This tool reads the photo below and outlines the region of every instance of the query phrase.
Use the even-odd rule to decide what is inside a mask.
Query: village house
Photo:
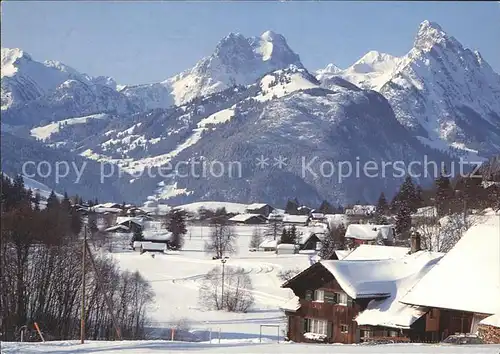
[[[426,328],[434,339],[441,340],[454,333],[475,333],[479,328],[481,321],[489,322],[486,319],[500,312],[500,216],[492,214],[480,216],[480,223],[471,227],[459,241],[427,275],[401,299],[403,303],[416,306],[425,306],[431,308],[426,317],[427,324]]]
[[[404,257],[410,253],[411,249],[410,247],[383,246],[381,245],[370,245],[364,244],[352,250],[336,250],[332,256],[337,258],[331,258],[331,260],[374,260],[395,259],[399,259]]]
[[[323,232],[308,232],[308,233],[301,235],[301,239],[299,243],[300,245],[300,250],[319,250],[325,237],[325,233]]]
[[[259,214],[267,218],[274,210],[274,208],[268,204],[260,203],[255,203],[247,206],[245,211],[249,214]]]
[[[391,337],[395,340],[415,340],[424,336],[424,332],[421,327],[427,309],[399,303],[399,298],[427,272],[443,255],[418,249],[419,242],[414,242],[409,254],[392,258],[377,260],[324,260],[316,263],[285,283],[282,287],[291,288],[298,298],[298,302],[283,305],[288,321],[288,339],[297,342],[357,343],[362,341],[371,340],[375,337],[382,338]],[[385,313],[378,317],[374,314]],[[389,248],[394,247],[379,246]]]
[[[116,225],[121,225],[125,226],[133,233],[139,230],[143,230],[143,226],[144,220],[142,217],[130,217],[118,216],[116,220]]]
[[[167,245],[163,243],[149,242],[141,242],[140,248],[140,252],[141,254],[147,252],[155,252],[164,253],[167,249]]]
[[[228,220],[229,222],[237,224],[265,224],[267,221],[266,217],[260,214],[237,214]]]
[[[311,222],[318,223],[326,223],[327,219],[326,220],[325,214],[317,212],[313,212],[310,214],[310,218]]]
[[[284,214],[282,220],[283,224],[292,225],[298,225],[307,226],[311,217],[308,215],[298,215]]]
[[[271,252],[269,251],[274,252],[276,251],[277,243],[279,241],[272,239],[274,238],[265,238],[259,246],[259,250],[262,251]]]
[[[355,247],[362,244],[376,244],[393,245],[395,240],[395,234],[393,225],[384,225],[362,224],[350,224],[347,228],[345,235],[346,240],[351,242]]]

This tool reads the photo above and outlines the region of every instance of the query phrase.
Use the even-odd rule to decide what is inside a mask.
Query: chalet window
[[[389,331],[389,336],[392,337],[397,337],[398,335],[398,331]]]
[[[338,293],[338,302],[340,305],[344,305],[347,306],[348,298],[347,294],[343,293]]]
[[[310,300],[308,301],[312,300],[312,291],[310,290],[306,290],[305,295],[305,300]]]
[[[324,293],[324,301],[328,303],[336,303],[336,294],[332,292],[326,291]]]
[[[324,291],[322,290],[315,290],[314,297],[314,301],[319,302],[324,302]]]
[[[363,330],[363,334],[362,337],[364,338],[368,338],[372,337],[372,331],[368,331],[366,330],[364,332]]]
[[[342,324],[341,323],[340,328],[341,333],[347,333],[349,332],[349,328],[348,325],[344,324]]]
[[[308,325],[308,332],[313,333],[325,335],[328,335],[328,321],[324,320],[314,319],[307,319]]]

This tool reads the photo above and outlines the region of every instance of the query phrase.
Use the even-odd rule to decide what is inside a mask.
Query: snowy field
[[[292,290],[280,288],[281,282],[277,275],[280,270],[299,268],[306,269],[310,263],[308,254],[288,255],[277,255],[272,252],[249,252],[248,247],[254,227],[260,226],[235,226],[238,235],[237,246],[237,254],[231,256],[224,267],[242,267],[252,280],[255,305],[248,313],[232,313],[221,311],[206,311],[198,302],[198,291],[202,278],[213,267],[222,265],[219,260],[212,260],[213,254],[206,254],[203,250],[210,233],[210,228],[206,226],[190,226],[185,237],[185,244],[182,251],[165,254],[156,254],[154,258],[146,253],[142,255],[136,252],[116,252],[112,254],[122,269],[137,270],[150,282],[156,295],[155,303],[150,312],[153,327],[170,328],[181,319],[187,319],[193,330],[212,331],[212,338],[218,338],[220,330],[220,339],[245,340],[258,338],[261,324],[280,325],[284,331],[285,317],[279,307],[293,296]],[[277,340],[278,332],[276,328],[265,328],[262,335],[269,339]],[[284,333],[280,333],[281,341]]]
[[[194,343],[159,341],[87,341],[83,346],[77,341],[65,341],[41,343],[2,343],[2,353],[38,353],[42,352],[59,353],[88,353],[111,354],[119,353],[128,354],[171,353],[188,353],[192,354],[203,353],[245,353],[264,354],[271,353],[276,354],[280,353],[287,354],[328,354],[332,353],[339,354],[427,354],[495,354],[500,353],[500,345],[444,345],[404,344],[382,345],[373,346],[369,345],[324,345],[289,343],[265,343],[261,344],[254,340],[236,341],[225,341],[221,344],[215,343]]]

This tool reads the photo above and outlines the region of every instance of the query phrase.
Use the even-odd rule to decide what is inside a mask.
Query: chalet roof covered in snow
[[[116,224],[122,224],[130,222],[132,222],[138,225],[142,226],[144,221],[145,220],[141,217],[128,217],[118,216],[116,222]]]
[[[106,232],[121,231],[125,232],[129,232],[130,230],[127,226],[121,225],[116,225],[105,229],[104,231]]]
[[[166,247],[167,246],[163,243],[147,242],[142,241],[144,242],[141,242],[141,249],[144,251],[164,251]]]
[[[344,256],[343,260],[375,260],[394,259],[398,259],[406,256],[410,252],[410,248],[406,247],[387,246],[375,245],[361,245],[349,253]]]
[[[250,204],[245,208],[248,210],[253,210],[260,209],[268,205],[269,204],[263,203],[252,203],[254,204]]]
[[[259,214],[254,214],[246,213],[244,214],[238,214],[229,219],[229,221],[236,222],[245,222],[253,218],[258,218],[264,220],[264,218],[263,216]]]
[[[335,250],[335,253],[338,259],[341,260],[346,259],[344,258],[352,252],[353,251],[349,250]]]
[[[283,216],[283,220],[281,220],[285,223],[300,223],[304,224],[308,221],[309,217],[308,215],[298,215],[284,214]]]
[[[143,232],[143,236],[145,240],[152,241],[167,241],[171,239],[172,235],[172,233],[165,230],[144,230]]]
[[[276,248],[277,244],[277,240],[275,240],[272,238],[267,238],[269,239],[265,239],[259,246],[259,248]]]
[[[480,324],[492,326],[500,328],[500,313],[499,313],[492,315],[484,319],[479,322]]]
[[[397,288],[397,285],[406,278],[412,277],[421,272],[422,268],[426,267],[428,263],[443,255],[441,254],[424,251],[420,251],[398,259],[374,260],[324,260],[320,262],[335,278],[338,283],[347,294],[354,299],[365,298],[382,298],[391,296]]]
[[[121,205],[117,203],[107,202],[109,203],[104,203],[95,205],[94,207],[97,208],[121,208]]]
[[[122,209],[118,208],[104,207],[93,207],[92,210],[97,213],[112,213],[116,214],[122,212]]]
[[[500,313],[500,215],[491,215],[482,217],[479,224],[472,226],[459,241],[442,259],[402,300],[406,303],[425,306],[489,314]]]
[[[300,307],[300,301],[299,297],[295,296],[289,300],[281,306],[279,307],[283,310],[291,312],[296,312]]]
[[[367,241],[371,241],[375,240],[379,238],[386,240],[393,240],[393,225],[383,225],[361,224],[350,224],[347,228],[345,236],[346,238],[350,238]]]
[[[403,272],[404,277],[397,277],[391,281],[390,297],[380,300],[378,299],[370,301],[366,309],[359,314],[355,320],[360,325],[382,326],[396,328],[408,328],[418,319],[426,313],[428,309],[423,307],[404,304],[399,301],[408,291],[412,287],[428,272],[442,258],[444,254],[435,252],[421,251],[398,260],[403,263],[402,267],[408,270]]]

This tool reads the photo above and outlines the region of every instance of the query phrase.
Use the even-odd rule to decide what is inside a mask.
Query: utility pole
[[[113,313],[112,308],[112,304],[110,299],[107,295],[106,292],[102,292],[102,293],[104,297],[106,306],[111,317],[113,326],[115,330],[118,339],[122,341],[121,331],[118,325],[118,322]],[[98,270],[96,266],[95,261],[88,243],[85,243],[86,245],[89,256],[90,261],[95,274],[98,285],[98,290],[100,291],[104,290],[102,288],[103,281]]]
[[[225,268],[225,264],[227,260],[223,258],[221,259],[222,267],[222,292],[221,290],[222,296],[222,306],[224,306],[224,279],[225,271],[224,273]]]
[[[82,290],[81,313],[81,328],[80,334],[81,344],[84,344],[85,336],[85,289],[86,285],[85,283],[86,279],[85,270],[86,254],[87,230],[87,226],[85,223],[84,228],[82,255]]]

